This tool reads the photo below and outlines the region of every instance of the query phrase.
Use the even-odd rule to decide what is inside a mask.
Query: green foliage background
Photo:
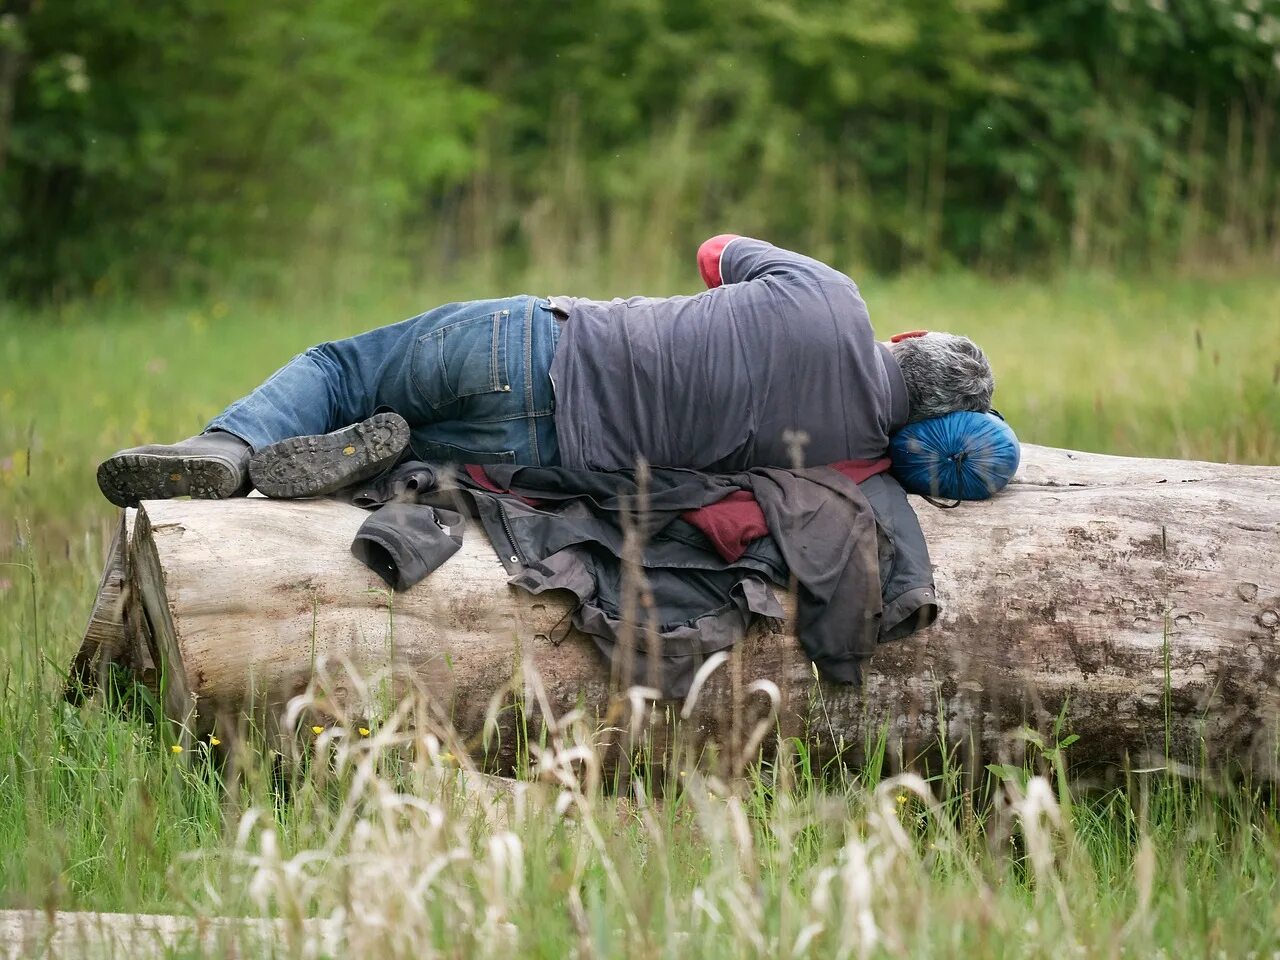
[[[502,269],[600,263],[660,276],[710,230],[754,231],[833,259],[881,270],[956,264],[994,270],[1057,264],[1120,266],[1275,258],[1280,250],[1280,0],[638,0],[509,3],[504,0],[277,0],[173,0],[157,5],[86,0],[2,0],[0,12],[0,281],[10,293],[61,298],[87,290],[200,285],[229,273],[271,284],[286,263],[377,264],[413,278],[477,257]]]

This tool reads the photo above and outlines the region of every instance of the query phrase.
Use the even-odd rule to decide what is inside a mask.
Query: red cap
[[[891,342],[896,343],[906,339],[920,337],[925,335],[930,331],[924,330],[915,330],[906,332],[899,333],[891,337]]]

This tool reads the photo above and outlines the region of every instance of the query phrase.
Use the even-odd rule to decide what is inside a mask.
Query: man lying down
[[[878,343],[855,282],[820,262],[751,238],[723,235],[703,243],[697,261],[709,289],[695,296],[595,300],[528,296],[450,304],[399,323],[309,349],[214,419],[200,436],[120,451],[98,467],[99,487],[118,506],[177,496],[227,498],[256,488],[268,497],[295,498],[338,493],[375,511],[358,532],[352,551],[397,590],[413,586],[460,547],[464,512],[480,521],[514,584],[531,593],[565,589],[576,595],[571,625],[592,637],[624,686],[635,680],[682,698],[706,658],[737,643],[758,619],[784,616],[772,587],[796,584],[796,635],[825,679],[852,684],[878,645],[927,627],[938,615],[932,567],[916,515],[889,469],[890,437],[989,411],[994,379],[984,353],[966,337],[918,332]],[[626,599],[622,520],[641,500],[635,464],[647,462],[643,563],[647,606],[641,644]],[[965,463],[958,453],[938,460],[950,469]]]
[[[935,332],[877,343],[865,303],[851,278],[818,261],[751,238],[723,234],[705,242],[697,260],[708,290],[692,296],[594,301],[580,298],[523,296],[449,304],[404,321],[310,348],[215,418],[200,435],[172,444],[153,444],[119,451],[100,465],[96,479],[107,498],[119,506],[178,496],[226,499],[256,489],[271,497],[307,497],[330,493],[377,474],[410,450],[421,461],[478,464],[506,463],[600,471],[630,469],[641,458],[652,465],[718,473],[794,465],[798,438],[805,465],[884,458],[892,434],[906,424],[957,411],[988,411],[995,383],[985,354],[968,338]]]

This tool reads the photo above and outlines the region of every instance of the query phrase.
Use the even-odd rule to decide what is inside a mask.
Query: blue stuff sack
[[[908,424],[890,439],[890,455],[893,473],[906,490],[912,493],[957,500],[984,500],[1002,490],[1016,473],[1020,459],[1020,445],[1012,429],[996,414],[961,411]]]

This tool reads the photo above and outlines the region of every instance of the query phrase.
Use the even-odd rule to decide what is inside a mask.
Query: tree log
[[[0,960],[28,960],[39,957],[113,958],[126,957],[136,960],[169,958],[176,955],[209,956],[279,955],[286,952],[302,956],[335,956],[344,952],[344,932],[340,920],[307,918],[296,922],[251,918],[29,910],[0,910]]]
[[[1075,760],[1149,762],[1153,756],[1241,763],[1267,775],[1275,774],[1280,701],[1280,468],[1109,457],[1027,446],[1018,476],[1004,494],[944,511],[913,497],[933,557],[942,615],[924,633],[880,648],[860,689],[820,683],[787,625],[757,628],[711,676],[683,729],[732,749],[746,738],[743,715],[759,715],[763,696],[751,681],[771,680],[782,693],[777,725],[784,735],[804,738],[820,756],[862,747],[886,732],[890,756],[907,759],[942,740],[990,758],[1020,759],[1023,728],[1081,737],[1070,750]],[[227,501],[153,501],[142,504],[131,544],[129,574],[141,609],[131,630],[164,670],[166,712],[196,735],[251,708],[275,716],[308,686],[319,664],[341,660],[366,673],[393,665],[427,691],[464,737],[477,738],[494,693],[537,677],[557,715],[578,706],[603,716],[612,697],[608,669],[588,638],[572,634],[560,644],[549,639],[570,608],[558,594],[532,597],[510,586],[480,527],[471,525],[462,551],[413,590],[394,595],[349,553],[364,512],[327,500],[282,502],[252,498]],[[334,702],[363,718],[378,707],[337,673],[327,692]],[[512,736],[495,758],[509,763]]]

